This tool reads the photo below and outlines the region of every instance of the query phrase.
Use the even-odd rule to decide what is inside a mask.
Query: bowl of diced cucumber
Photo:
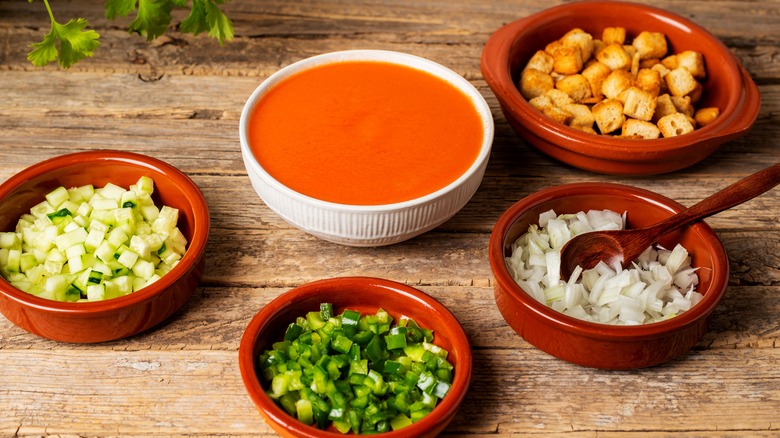
[[[24,169],[0,185],[0,313],[19,327],[34,334],[57,341],[84,343],[104,342],[128,337],[153,327],[173,314],[193,295],[204,269],[204,254],[210,226],[208,208],[202,193],[190,178],[170,164],[145,155],[120,151],[89,151],[57,156]]]
[[[433,437],[442,431],[454,418],[469,386],[472,369],[472,354],[467,336],[455,316],[436,299],[413,287],[386,279],[366,277],[343,277],[325,279],[304,284],[282,294],[261,309],[247,326],[239,347],[239,364],[243,381],[250,397],[267,423],[283,437],[337,437],[346,434],[377,434],[383,437]]]

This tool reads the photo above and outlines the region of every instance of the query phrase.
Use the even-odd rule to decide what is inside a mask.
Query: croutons
[[[602,85],[602,92],[605,97],[609,99],[615,99],[625,90],[633,86],[634,84],[634,78],[627,70],[613,70],[604,81]]]
[[[571,114],[572,118],[568,124],[573,127],[587,127],[592,129],[595,119],[591,109],[587,105],[579,104],[568,104],[562,108]]]
[[[622,127],[625,120],[623,112],[623,105],[618,101],[614,99],[606,99],[593,106],[592,112],[599,130],[603,134],[608,134]]]
[[[703,79],[706,77],[706,73],[703,56],[702,54],[691,50],[686,50],[676,55],[677,62],[677,66],[686,68],[692,75],[695,79]]]
[[[687,117],[681,113],[675,113],[663,117],[658,121],[657,125],[664,137],[667,138],[682,135],[693,131],[695,129]]]
[[[689,70],[683,67],[677,67],[667,73],[664,77],[667,87],[672,95],[683,97],[696,89],[697,82]]]
[[[647,68],[642,68],[637,73],[635,83],[637,87],[649,93],[655,97],[660,94],[662,81],[660,73],[658,71]]]
[[[577,46],[562,46],[554,50],[553,56],[554,60],[553,71],[565,75],[577,74],[583,68],[583,60],[580,48]]]
[[[607,45],[599,51],[596,55],[598,61],[608,66],[612,70],[623,69],[627,70],[631,67],[632,59],[621,44],[617,43],[613,43],[608,45]]]
[[[633,39],[632,45],[640,55],[640,59],[657,58],[661,58],[667,54],[667,45],[665,35],[659,32],[655,32],[643,31]]]
[[[632,87],[627,90],[623,103],[623,112],[626,116],[643,121],[650,121],[654,113],[656,105],[656,100],[654,96],[647,92],[636,87]]]
[[[575,28],[565,34],[561,39],[564,46],[577,46],[580,50],[581,59],[584,61],[590,58],[594,49],[594,45],[592,36],[581,29]]]
[[[568,95],[576,102],[581,102],[591,97],[592,95],[590,84],[584,76],[580,74],[574,74],[572,75],[568,75],[557,81],[555,87]]]
[[[622,27],[606,27],[602,32],[602,36],[601,40],[606,44],[617,43],[621,45],[625,44],[626,38],[626,29]]]
[[[696,121],[697,125],[701,127],[706,126],[715,121],[718,117],[720,113],[718,107],[708,107],[706,108],[702,108],[696,111],[694,116],[694,120]]]
[[[621,136],[624,137],[648,139],[655,139],[660,137],[660,129],[653,123],[645,121],[633,119],[628,119],[623,123]]]
[[[553,71],[554,60],[552,56],[548,53],[544,51],[540,50],[533,55],[526,66],[526,69],[530,68],[549,74]]]
[[[574,28],[557,40],[550,42],[541,50],[535,52],[522,71],[517,87],[533,107],[554,120],[581,131],[596,134],[646,139],[681,135],[713,122],[719,115],[718,107],[703,108],[697,112],[695,106],[702,97],[703,87],[699,80],[707,78],[703,55],[691,50],[669,54],[666,38],[663,33],[644,31],[627,41],[626,29],[622,27],[608,27],[603,30],[599,40],[579,28]]]
[[[541,95],[545,93],[546,91],[554,88],[554,81],[551,75],[529,67],[522,72],[520,82],[520,91],[524,98],[528,100]]]
[[[540,95],[529,100],[529,104],[541,112],[555,121],[560,123],[567,124],[572,119],[572,115],[566,111],[554,105],[551,98],[546,95]]]
[[[602,85],[605,79],[610,75],[611,71],[607,65],[597,61],[591,63],[586,67],[583,70],[581,74],[588,80],[591,88],[592,97],[603,98]]]
[[[656,99],[656,108],[652,119],[655,123],[661,118],[667,115],[676,113],[678,111],[668,94],[661,94]]]

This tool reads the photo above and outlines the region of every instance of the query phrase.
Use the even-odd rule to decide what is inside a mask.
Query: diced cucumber
[[[127,190],[111,183],[97,189],[90,185],[65,189],[61,187],[48,193],[45,200],[32,207],[29,214],[23,214],[19,219],[13,232],[0,232],[0,274],[21,290],[49,299],[65,301],[87,300],[92,301],[113,298],[131,293],[158,280],[176,266],[186,250],[187,239],[177,227],[178,210],[168,206],[156,207],[152,198],[154,183],[150,177],[142,177]]]
[[[46,200],[53,209],[57,209],[62,203],[69,199],[69,195],[67,189],[61,186],[46,194],[45,197]]]
[[[112,199],[119,201],[126,190],[119,186],[109,182],[105,186],[101,188],[96,190],[99,194],[105,198]]]
[[[22,244],[16,232],[2,232],[0,235],[0,248],[15,248]]]

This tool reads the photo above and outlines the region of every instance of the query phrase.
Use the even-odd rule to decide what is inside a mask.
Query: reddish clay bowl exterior
[[[760,95],[754,82],[725,45],[709,32],[687,19],[663,10],[639,4],[620,2],[587,1],[570,3],[545,10],[505,25],[492,34],[482,51],[481,68],[485,79],[497,98],[507,121],[531,146],[560,161],[585,170],[608,174],[641,175],[670,172],[685,168],[707,157],[722,144],[744,135],[754,123],[760,108]],[[649,140],[629,139],[589,134],[553,121],[531,106],[522,96],[516,86],[520,73],[532,55],[577,26],[599,39],[604,28],[611,26],[624,26],[630,39],[645,30],[666,33],[670,54],[693,49],[703,54],[708,75],[703,84],[703,100],[696,107],[717,106],[721,112],[720,118],[709,125],[682,136]]]
[[[609,209],[620,213],[627,212],[628,227],[635,228],[653,224],[684,209],[682,205],[661,195],[642,189],[613,183],[574,183],[548,188],[526,197],[509,208],[497,221],[489,241],[489,257],[495,280],[494,288],[496,303],[503,317],[516,332],[530,343],[549,354],[579,365],[608,369],[631,369],[658,365],[685,353],[698,342],[707,330],[709,317],[725,292],[729,275],[728,259],[721,242],[712,229],[704,222],[699,222],[672,233],[658,243],[669,248],[680,242],[689,252],[700,279],[697,290],[704,295],[703,299],[688,311],[666,321],[638,326],[618,326],[588,322],[564,315],[537,301],[516,284],[507,268],[505,258],[511,254],[511,244],[525,232],[530,224],[538,222],[539,213],[552,209],[559,214],[599,209]]]
[[[375,435],[385,438],[433,437],[442,431],[453,419],[468,390],[472,369],[472,355],[468,338],[455,316],[435,299],[412,287],[389,280],[369,277],[343,277],[316,281],[299,286],[277,297],[257,313],[246,328],[239,347],[239,364],[243,381],[250,397],[267,423],[283,437],[328,438],[344,437],[338,431],[325,431],[303,424],[288,414],[268,397],[257,375],[255,367],[257,357],[274,342],[280,340],[288,324],[309,311],[319,310],[320,302],[332,303],[337,314],[346,309],[358,310],[362,313],[373,313],[380,308],[385,310],[397,321],[402,315],[412,318],[423,327],[434,329],[434,343],[449,351],[448,358],[454,367],[454,379],[449,392],[430,413],[421,420],[400,430]]]
[[[80,343],[93,343],[121,339],[149,329],[169,317],[189,299],[195,290],[204,270],[204,251],[210,228],[209,214],[206,202],[197,186],[184,174],[169,164],[151,157],[122,151],[89,151],[59,156],[36,164],[19,172],[0,185],[0,230],[13,230],[20,216],[44,198],[45,194],[59,186],[71,187],[90,184],[100,188],[109,182],[125,187],[135,183],[143,175],[153,178],[155,185],[154,201],[158,205],[167,205],[180,209],[178,226],[189,242],[186,252],[177,266],[155,283],[129,295],[99,302],[59,302],[38,297],[19,290],[0,277],[0,311],[7,319],[28,332],[57,341]]]

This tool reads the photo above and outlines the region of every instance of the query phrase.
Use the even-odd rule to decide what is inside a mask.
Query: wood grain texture
[[[478,437],[559,436],[575,438],[599,436],[682,437],[777,436],[780,423],[780,189],[707,219],[720,237],[729,255],[731,274],[725,298],[713,314],[710,330],[689,354],[655,368],[620,372],[589,369],[563,362],[532,347],[509,328],[495,306],[487,245],[494,223],[505,209],[525,196],[551,185],[583,181],[608,181],[642,187],[690,205],[746,175],[780,161],[780,2],[772,1],[656,0],[651,4],[678,13],[707,28],[727,45],[759,85],[763,105],[755,125],[747,135],[724,145],[703,162],[683,171],[652,177],[617,177],[594,174],[565,166],[531,149],[508,125],[479,71],[479,58],[486,39],[498,26],[559,3],[539,0],[448,1],[332,0],[240,0],[224,5],[236,28],[236,39],[222,47],[208,38],[182,35],[174,30],[151,44],[125,31],[128,21],[103,19],[102,2],[63,0],[52,3],[58,18],[87,17],[104,41],[94,56],[63,72],[55,66],[35,68],[26,61],[27,45],[40,39],[50,26],[41,2],[0,1],[0,181],[43,159],[80,150],[119,149],[147,154],[166,161],[188,174],[204,192],[213,219],[204,278],[193,298],[165,324],[128,339],[96,345],[62,344],[30,335],[0,317],[0,436],[23,437],[276,436],[258,415],[244,389],[237,366],[237,348],[245,326],[259,309],[292,286],[327,277],[353,275],[381,276],[418,287],[450,308],[468,332],[474,353],[474,379],[462,409],[443,435]],[[284,222],[259,200],[250,185],[240,154],[237,125],[245,100],[262,80],[289,63],[323,52],[360,48],[390,49],[415,54],[444,64],[470,80],[490,104],[497,127],[494,148],[482,185],[466,207],[443,226],[410,241],[383,248],[352,248],[331,244],[308,235]]]

